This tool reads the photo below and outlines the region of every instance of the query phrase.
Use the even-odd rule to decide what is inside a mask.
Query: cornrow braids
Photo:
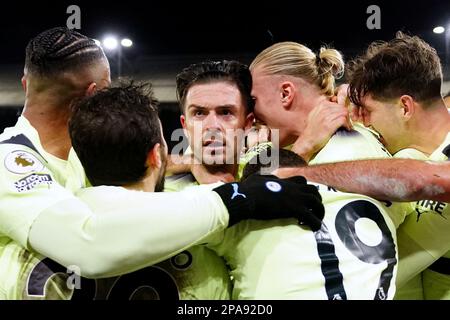
[[[75,31],[62,27],[57,27],[45,31],[29,41],[26,50],[26,55],[25,66],[28,72],[42,76],[48,76],[60,72],[70,70],[74,70],[87,65],[104,58],[104,54],[101,48],[97,46],[94,40]]]

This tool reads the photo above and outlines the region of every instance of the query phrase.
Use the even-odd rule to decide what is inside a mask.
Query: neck
[[[124,185],[123,186],[125,189],[130,190],[148,192],[154,192],[156,184],[156,180],[154,174],[150,175],[149,175],[143,179],[138,182]]]
[[[308,123],[309,116],[312,111],[327,99],[327,97],[322,95],[319,91],[315,90],[307,90],[306,94],[300,95],[297,102],[296,102],[299,107],[295,108],[296,116],[291,117],[292,121],[289,126],[294,129],[292,130],[290,135],[281,140],[280,141],[280,146],[285,147],[296,143],[297,147],[294,146],[294,150],[300,146],[302,147],[298,150],[304,158],[308,157],[312,157],[318,150],[314,151],[314,153],[306,155],[306,153],[302,153],[303,148],[305,147],[304,143],[306,143],[309,138],[307,133],[312,131],[305,129],[309,126],[311,127],[318,124]],[[312,152],[308,148],[308,153]],[[309,148],[309,144],[307,147]]]
[[[238,171],[238,166],[237,164],[218,166],[210,166],[202,164],[193,164],[191,171],[198,183],[203,184],[209,184],[214,183],[220,181],[227,182],[231,182],[235,181],[235,177]]]
[[[293,126],[295,129],[295,140],[302,135],[306,128],[308,124],[308,118],[310,113],[325,100],[328,100],[328,98],[320,93],[317,88],[311,88],[310,90],[306,90],[299,98],[297,105],[299,106],[296,110],[298,116],[294,117],[295,122],[293,122]]]
[[[432,154],[443,142],[450,131],[450,115],[442,100],[438,103],[429,107],[416,117],[415,125],[410,134],[411,142],[408,147],[416,149],[428,155]],[[422,120],[426,118],[426,121]]]
[[[23,115],[37,131],[39,135],[40,141],[45,151],[63,160],[67,160],[71,145],[68,129],[69,109],[67,106],[62,105],[58,106],[50,103],[46,103],[42,101],[33,101],[27,98],[24,108]]]

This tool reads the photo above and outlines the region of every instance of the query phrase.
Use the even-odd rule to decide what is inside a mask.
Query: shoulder
[[[180,174],[169,176],[165,178],[165,182],[164,191],[167,192],[173,192],[180,191],[187,187],[191,186],[195,186],[198,185],[198,184],[194,176],[190,173],[182,173],[184,174]]]
[[[50,171],[47,166],[47,162],[44,158],[34,147],[29,141],[23,140],[27,137],[18,137],[18,140],[11,139],[0,141],[0,180],[3,181],[3,187],[11,186],[14,192],[21,192],[28,191],[43,185],[47,186],[53,183],[54,179]]]
[[[378,139],[374,132],[360,125],[355,125],[353,130],[349,131],[343,130],[339,130],[329,141],[325,146],[315,157],[309,164],[315,164],[364,159],[377,158],[387,158],[391,156]]]

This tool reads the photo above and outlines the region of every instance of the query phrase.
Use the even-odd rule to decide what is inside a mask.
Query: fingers
[[[315,192],[309,188],[304,191],[308,192],[302,195],[300,203],[297,203],[302,207],[303,207],[302,211],[304,214],[300,217],[300,221],[302,221],[311,226],[311,228],[314,223],[319,230],[321,222],[325,214],[325,210],[320,195],[316,188]],[[315,188],[314,186],[309,185],[307,186]]]
[[[349,102],[350,102],[348,98],[348,84],[342,84],[344,85],[340,85],[336,90],[337,90],[337,95],[336,93],[337,99],[337,103],[344,106],[348,106]]]
[[[326,126],[330,129],[327,129],[332,133],[336,132],[339,128],[343,127],[347,130],[351,130],[354,128],[353,127],[349,118],[349,116],[346,110],[335,110],[335,111],[329,114],[323,123],[323,126]]]
[[[315,187],[311,185],[306,185],[308,186],[303,187],[295,192],[290,193],[288,202],[284,204],[291,213],[295,213],[300,224],[309,226],[313,231],[320,229],[321,223],[323,219],[325,212],[320,195]],[[286,213],[282,213],[287,217],[293,216]]]
[[[317,231],[321,228],[322,220],[321,218],[317,216],[312,212],[305,208],[305,212],[299,219],[299,224],[301,225],[305,225],[309,226],[312,231]]]

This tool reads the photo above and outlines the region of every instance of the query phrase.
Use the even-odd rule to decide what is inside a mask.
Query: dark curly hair
[[[405,95],[410,95],[416,100],[422,102],[432,101],[441,97],[442,71],[440,60],[435,49],[417,36],[410,36],[398,31],[395,39],[388,42],[375,42],[371,44],[363,55],[348,63],[346,74],[349,85],[348,91],[351,102],[359,106],[363,105],[361,101],[366,94],[370,94],[376,99],[380,100],[391,99]]]
[[[158,102],[154,97],[152,89],[149,84],[136,85],[130,82],[114,87],[108,88],[100,91],[94,95],[77,101],[72,106],[73,112],[69,122],[69,131],[73,147],[81,162],[92,185],[108,185],[119,186],[140,181],[145,175],[147,169],[146,162],[148,152],[158,143],[162,143],[161,126],[157,109]]]

